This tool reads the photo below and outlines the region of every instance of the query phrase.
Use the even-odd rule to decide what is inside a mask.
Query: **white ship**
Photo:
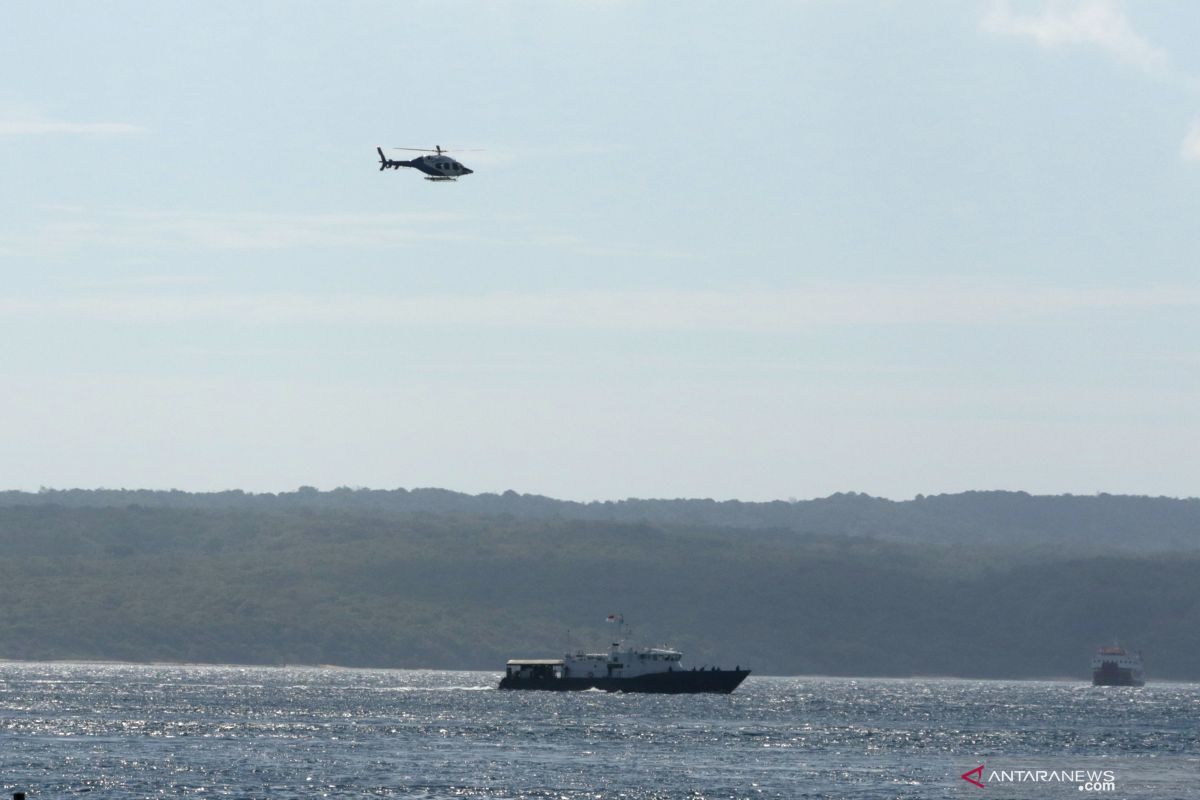
[[[505,674],[498,688],[560,691],[598,689],[614,691],[665,693],[731,693],[750,674],[750,670],[737,667],[731,670],[713,667],[689,668],[682,666],[682,652],[667,648],[625,646],[616,640],[607,653],[588,653],[581,651],[566,654],[560,658],[538,659],[512,659],[507,662]],[[609,620],[624,622],[614,615]]]
[[[1100,648],[1092,660],[1093,686],[1143,686],[1145,682],[1141,652],[1131,652],[1117,644]]]

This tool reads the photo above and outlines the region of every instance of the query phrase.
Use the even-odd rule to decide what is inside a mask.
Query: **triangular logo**
[[[985,765],[982,764],[977,767],[961,775],[962,779],[980,788],[984,788],[985,785],[982,781],[982,774]]]

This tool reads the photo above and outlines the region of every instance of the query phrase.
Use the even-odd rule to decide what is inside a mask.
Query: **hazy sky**
[[[695,496],[757,500],[857,491],[896,498],[973,489],[1200,496],[1200,32],[1200,3],[1179,2],[668,2],[656,0],[441,0],[425,2],[38,2],[6,2],[0,42],[0,435],[0,488],[74,487],[291,490],[298,486],[441,487],[470,492],[514,490],[575,499]],[[378,172],[375,146],[484,148],[458,155],[476,173],[450,185],[426,182],[413,170]]]

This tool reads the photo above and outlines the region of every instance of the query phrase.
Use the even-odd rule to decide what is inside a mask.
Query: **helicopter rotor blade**
[[[486,150],[480,149],[443,148],[437,147],[436,149],[424,148],[398,147],[392,147],[391,149],[425,152],[441,153],[456,152],[483,152]]]

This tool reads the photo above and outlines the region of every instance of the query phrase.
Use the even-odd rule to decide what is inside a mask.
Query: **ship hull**
[[[1093,671],[1093,686],[1130,686],[1139,687],[1144,685],[1144,679],[1130,668],[1122,668],[1112,663],[1106,663]]]
[[[539,677],[523,678],[516,676],[506,676],[502,678],[498,688],[503,689],[555,691],[577,691],[595,689],[612,692],[663,693],[668,694],[691,693],[732,693],[749,674],[751,670],[696,670],[660,672],[628,677]]]

